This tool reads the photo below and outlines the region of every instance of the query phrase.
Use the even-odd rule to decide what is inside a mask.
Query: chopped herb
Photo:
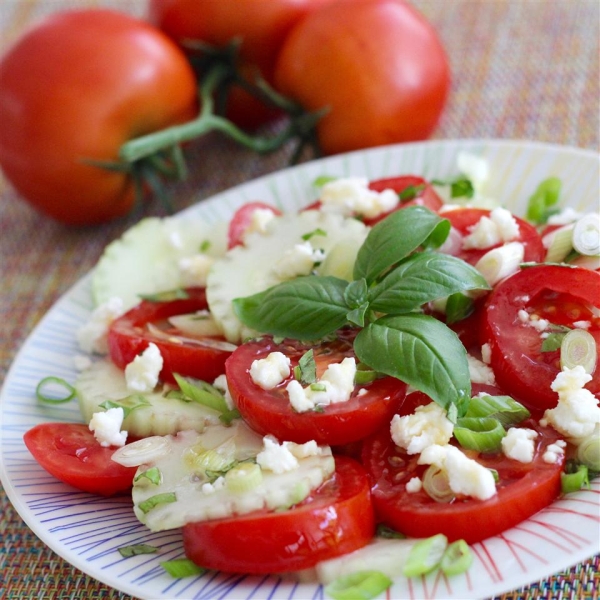
[[[309,241],[312,237],[317,236],[325,236],[328,234],[323,229],[319,228],[316,229],[301,236],[301,238],[305,241]]]
[[[126,558],[137,555],[157,553],[158,549],[157,547],[145,544],[138,544],[136,545],[132,545],[119,548],[118,550],[121,555]]]
[[[159,485],[162,479],[162,475],[160,471],[157,467],[152,467],[137,475],[134,479],[134,483],[143,480],[141,479],[146,479],[150,481],[153,485]]]
[[[165,504],[172,503],[176,501],[176,494],[173,492],[168,492],[155,495],[141,502],[138,507],[143,513],[147,513],[154,508],[160,505]]]
[[[313,185],[317,187],[321,187],[328,183],[332,181],[334,181],[339,178],[332,176],[323,175],[318,177],[313,181]]]
[[[415,198],[421,194],[425,188],[425,184],[421,184],[417,185],[410,185],[400,192],[398,194],[399,198],[401,202],[405,202],[411,200]]]
[[[124,412],[124,419],[134,410],[143,406],[149,406],[150,404],[147,398],[142,395],[132,395],[122,399],[116,400],[107,400],[99,404],[99,408],[107,410],[111,408],[122,408]]]
[[[316,372],[316,363],[314,357],[313,349],[306,351],[300,359],[298,364],[294,369],[294,377],[304,385],[313,384],[317,381]]]
[[[376,536],[381,538],[388,539],[405,539],[406,537],[405,535],[383,524],[378,524],[376,531]]]
[[[200,253],[205,253],[210,249],[211,245],[211,241],[209,240],[205,240],[200,244],[199,251],[200,249]]]
[[[202,575],[208,570],[199,566],[189,559],[182,558],[162,562],[160,563],[166,572],[174,578],[183,578],[194,575]]]

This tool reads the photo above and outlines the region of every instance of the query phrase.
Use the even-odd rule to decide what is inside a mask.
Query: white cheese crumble
[[[578,220],[584,214],[577,211],[571,207],[566,207],[558,213],[550,216],[547,221],[547,225],[568,225]]]
[[[496,382],[494,373],[491,367],[471,355],[467,354],[467,359],[470,379],[474,383],[490,385],[495,385]]]
[[[505,456],[522,463],[529,463],[533,461],[535,450],[535,440],[539,434],[534,430],[526,428],[521,428],[513,427],[507,430],[506,436],[501,441],[502,450]]]
[[[125,445],[128,433],[127,431],[121,431],[121,427],[124,419],[124,411],[122,407],[114,407],[104,411],[94,413],[89,423],[89,428],[94,434],[94,436],[101,446],[106,447],[114,446],[121,447]]]
[[[354,357],[345,357],[341,363],[331,363],[317,383],[304,388],[295,378],[286,387],[292,407],[298,412],[313,410],[318,406],[325,406],[330,404],[348,401],[354,390],[354,381],[356,373],[356,362]]]
[[[254,233],[263,234],[267,233],[268,225],[275,217],[275,213],[271,210],[263,208],[256,208],[251,215],[250,222],[242,235],[244,239],[249,235]]]
[[[482,362],[488,365],[491,363],[491,347],[489,343],[484,343],[481,348],[481,350]]]
[[[229,390],[226,375],[222,374],[215,379],[212,385],[218,390],[222,392],[227,406],[229,410],[233,410],[235,408],[233,400]]]
[[[547,330],[550,324],[551,323],[547,320],[539,317],[538,315],[528,313],[525,309],[520,309],[517,314],[519,321],[525,325],[529,326],[533,328],[537,331],[541,333]]]
[[[491,471],[476,461],[467,457],[459,448],[449,445],[430,445],[421,454],[418,460],[418,464],[432,464],[444,471],[447,475],[450,489],[456,494],[474,497],[483,500],[489,499],[496,494],[496,486],[494,477]]]
[[[125,377],[128,390],[142,393],[152,391],[157,385],[160,372],[162,370],[164,361],[159,349],[154,343],[150,343],[146,349],[125,367]]]
[[[590,321],[580,320],[582,321],[577,321],[572,323],[573,327],[578,329],[582,329],[586,330],[590,328],[592,324],[591,323]]]
[[[316,264],[322,262],[326,256],[321,249],[314,249],[309,240],[299,244],[295,244],[293,248],[287,250],[273,266],[272,271],[277,278],[283,281],[310,274]]]
[[[341,214],[345,216],[361,215],[368,218],[374,218],[392,210],[399,204],[399,196],[393,189],[387,189],[380,192],[369,189],[369,182],[367,178],[352,177],[336,179],[327,183],[322,187],[320,198],[321,202],[321,211]]]
[[[465,236],[463,240],[463,249],[484,249],[498,244],[512,241],[519,237],[520,233],[519,227],[517,222],[509,210],[500,207],[492,209],[489,216],[483,216],[470,230],[469,235]]]
[[[396,414],[392,419],[390,429],[392,439],[396,445],[406,450],[408,454],[415,454],[423,452],[426,448],[432,445],[438,445],[443,446],[449,442],[453,433],[453,424],[447,417],[444,409],[434,402],[417,407],[413,414],[402,416]]]
[[[106,302],[98,306],[92,313],[89,321],[77,330],[76,336],[80,347],[86,353],[108,354],[107,336],[109,328],[112,322],[124,313],[124,307],[123,300],[118,297],[112,297]]]
[[[284,444],[279,444],[277,440],[273,437],[268,435],[263,438],[263,450],[257,455],[256,460],[257,464],[263,469],[279,474],[296,469],[299,465],[297,457],[293,454],[288,445]]]
[[[578,365],[571,369],[565,367],[556,377],[551,386],[552,390],[558,393],[559,400],[556,407],[545,411],[543,419],[539,422],[544,426],[549,424],[560,433],[568,438],[582,438],[591,434],[600,420],[600,409],[597,399],[592,392],[584,388],[585,384],[592,380],[592,376],[588,374],[582,366]]]
[[[180,259],[178,265],[182,279],[184,287],[206,287],[208,274],[216,259],[205,254],[200,253],[190,256],[184,257]]]
[[[409,493],[415,493],[419,492],[422,488],[422,482],[420,478],[418,477],[413,477],[407,482],[406,487],[406,491]]]
[[[202,484],[201,489],[202,493],[206,495],[212,494],[221,489],[224,488],[225,482],[224,477],[220,476],[212,483],[208,482]]]
[[[565,452],[566,442],[562,440],[557,440],[555,443],[548,445],[542,457],[544,461],[549,464],[554,464],[560,461]]]
[[[290,359],[284,354],[280,352],[271,352],[266,358],[254,360],[251,365],[249,373],[251,378],[254,383],[263,389],[268,390],[272,389],[286,379],[290,374]]]

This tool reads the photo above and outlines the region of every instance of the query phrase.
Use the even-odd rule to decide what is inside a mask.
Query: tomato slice
[[[549,388],[560,370],[560,351],[542,352],[542,334],[528,323],[519,319],[519,311],[523,310],[547,320],[552,324],[573,327],[573,322],[588,321],[590,325],[588,330],[596,340],[596,345],[600,346],[600,319],[593,307],[600,308],[600,273],[582,268],[551,265],[541,265],[522,270],[497,285],[488,298],[484,316],[481,342],[491,344],[491,363],[498,385],[515,398],[527,406],[543,409],[555,406],[559,396]],[[586,387],[595,394],[600,394],[600,357],[592,378]]]
[[[152,342],[157,345],[165,362],[160,375],[161,380],[174,383],[173,372],[211,382],[224,372],[224,364],[231,352],[223,346],[224,338],[195,338],[187,334],[182,336],[178,330],[169,325],[167,319],[172,316],[208,309],[204,288],[187,288],[187,297],[164,302],[156,302],[145,300],[114,321],[109,328],[108,341],[110,357],[119,368],[123,369]]]
[[[302,502],[287,510],[270,512],[258,511],[245,515],[188,524],[183,527],[183,539],[186,556],[203,567],[228,572],[253,573],[274,573],[299,570],[312,567],[317,563],[356,550],[370,542],[374,534],[374,519],[367,473],[359,463],[347,457],[336,457],[336,469],[333,476]]]
[[[296,412],[291,406],[285,386],[293,379],[293,374],[272,390],[264,390],[253,382],[249,372],[252,362],[276,351],[282,352],[290,358],[292,371],[306,351],[312,347],[317,365],[317,377],[320,377],[330,363],[339,363],[346,357],[355,355],[352,348],[352,335],[314,347],[290,340],[277,345],[269,336],[244,344],[234,351],[225,366],[228,384],[234,402],[245,421],[256,431],[264,435],[271,434],[279,439],[301,443],[314,440],[319,444],[334,445],[343,445],[362,439],[389,421],[405,397],[406,384],[392,377],[383,377],[363,386],[356,386],[349,401],[331,404],[318,411]]]
[[[431,184],[423,178],[411,175],[380,179],[372,181],[369,185],[370,189],[378,192],[382,192],[386,189],[391,189],[395,191],[399,194],[410,190],[414,195],[404,200],[393,210],[372,219],[364,219],[365,224],[372,226],[387,217],[392,212],[411,206],[417,205],[426,207],[435,212],[436,212],[443,206],[443,202]]]
[[[257,209],[267,210],[271,211],[274,215],[280,216],[282,214],[280,210],[264,202],[255,201],[247,203],[240,207],[234,214],[229,224],[228,233],[228,248],[230,249],[238,245],[242,245],[244,235],[251,223],[253,214]]]
[[[535,227],[522,219],[514,216],[519,228],[520,235],[514,240],[522,243],[524,247],[524,262],[540,262],[544,260],[546,253],[541,237]],[[469,235],[471,228],[475,226],[483,216],[489,216],[491,211],[486,209],[472,208],[458,208],[453,210],[445,211],[442,216],[450,221],[452,228],[460,233],[461,237]],[[450,249],[449,253],[460,258],[473,265],[477,263],[480,258],[490,250],[503,244],[499,244],[483,249],[465,249],[459,248],[455,251]]]
[[[131,489],[137,467],[125,467],[111,460],[115,447],[102,447],[85,424],[62,423],[42,423],[24,433],[24,442],[36,461],[47,471],[59,480],[80,490],[105,496],[111,496]]]
[[[541,428],[534,419],[522,423],[523,427],[534,429],[538,432],[536,452],[532,463],[522,463],[505,457],[502,453],[485,455],[463,450],[469,457],[474,458],[486,467],[498,471],[497,495],[484,501],[473,498],[456,498],[448,503],[441,503],[434,500],[423,490],[411,493],[406,491],[406,484],[413,477],[422,477],[428,465],[417,465],[419,455],[410,455],[394,444],[388,428],[382,430],[363,443],[362,463],[371,475],[373,502],[377,519],[386,525],[411,537],[427,537],[440,533],[444,534],[452,541],[464,539],[471,544],[498,534],[522,521],[551,503],[560,494],[562,463],[548,464],[543,459],[544,449],[558,438],[558,434],[551,428]],[[407,399],[407,403],[413,403],[415,399],[410,398],[411,394]]]

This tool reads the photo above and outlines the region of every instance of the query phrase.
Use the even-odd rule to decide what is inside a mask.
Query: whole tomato
[[[279,91],[296,99],[308,110],[330,109],[317,126],[319,142],[324,153],[331,154],[384,144],[423,139],[431,134],[438,121],[446,101],[450,85],[450,70],[446,55],[436,32],[420,13],[401,0],[340,0],[310,14],[293,28],[282,48],[275,69],[275,85]]]
[[[333,0],[148,0],[149,20],[181,45],[190,40],[201,41],[217,47],[225,47],[235,39],[240,40],[240,73],[251,82],[258,74],[271,83],[278,53],[290,29],[304,16]],[[256,127],[274,116],[278,113],[240,88],[234,88],[228,100],[227,117],[241,126]]]
[[[148,24],[122,13],[106,10],[86,10],[60,13],[49,17],[24,35],[0,61],[0,165],[6,177],[23,197],[41,211],[60,221],[70,224],[93,224],[107,221],[128,212],[134,202],[133,183],[130,174],[89,165],[89,161],[117,161],[119,147],[129,139],[193,118],[197,113],[196,78],[183,52],[164,34]]]

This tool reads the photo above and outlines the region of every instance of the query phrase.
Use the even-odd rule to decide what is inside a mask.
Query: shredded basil
[[[183,578],[194,575],[202,575],[208,570],[199,566],[189,559],[182,558],[161,562],[160,564],[169,575],[174,578]]]
[[[118,548],[119,553],[126,558],[137,555],[146,554],[150,554],[155,553],[159,550],[157,547],[145,544],[137,544]]]

